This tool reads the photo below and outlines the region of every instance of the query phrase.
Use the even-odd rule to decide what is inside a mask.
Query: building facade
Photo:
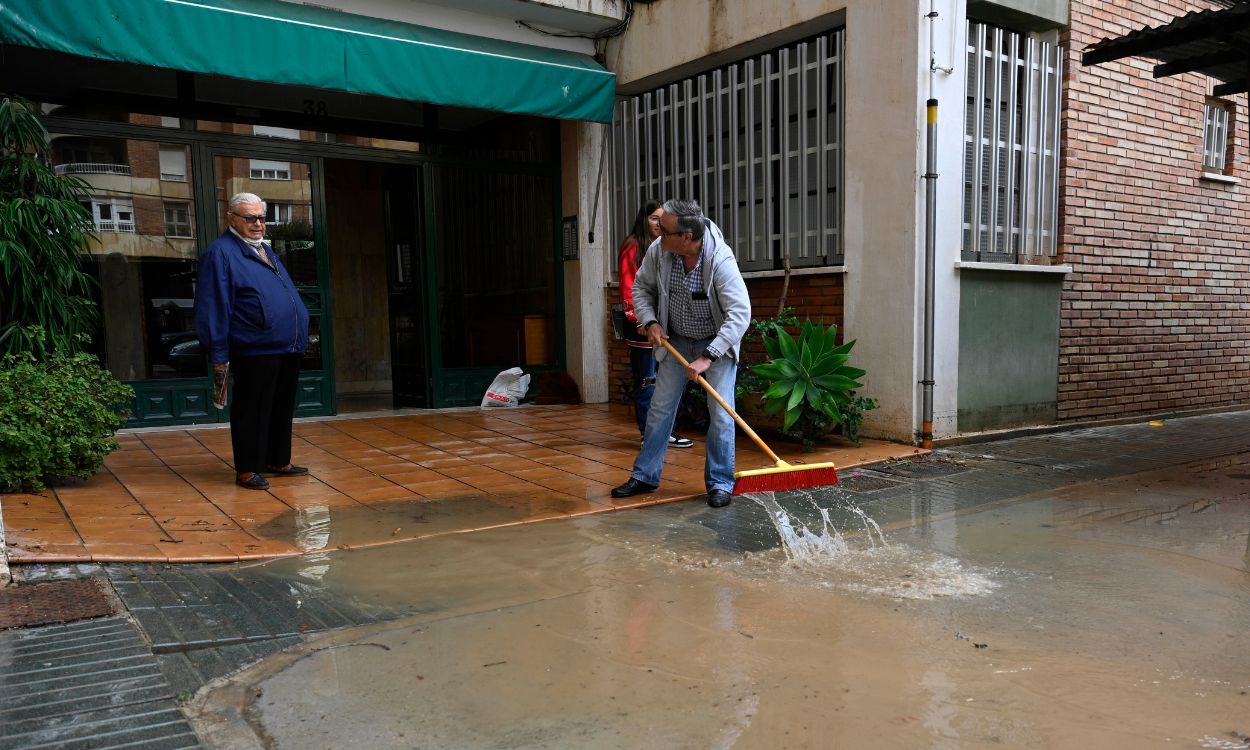
[[[31,0],[0,8],[5,59],[0,88],[42,103],[58,170],[86,179],[99,236],[90,258],[104,321],[96,346],[110,370],[138,388],[137,424],[217,421],[188,319],[197,252],[222,230],[223,202],[236,191],[255,192],[269,201],[270,238],[299,283],[315,321],[301,391],[301,414],[336,413],[357,404],[434,407],[474,404],[500,368],[568,372],[586,403],[624,399],[629,377],[625,348],[612,337],[616,249],[643,199],[698,199],[734,246],[759,319],[774,315],[781,302],[857,341],[853,364],[867,370],[863,393],[881,404],[865,418],[864,433],[904,441],[1005,428],[1235,407],[1246,403],[1245,308],[1236,295],[1246,276],[1244,195],[1245,96],[1212,97],[1212,81],[1196,73],[1154,81],[1142,59],[1082,69],[1080,51],[1094,41],[1223,3],[1174,0],[1142,7],[1103,0],[797,0],[783,5],[689,0],[426,0],[298,3],[269,0],[194,4],[139,0],[146,19],[171,29],[172,43],[136,51],[112,26],[121,0],[91,0],[60,15]],[[265,39],[260,52],[234,40]]]
[[[729,2],[710,15],[702,3],[664,0],[637,13],[629,33],[609,46],[608,63],[619,76],[613,191],[618,236],[631,206],[644,196],[680,194],[700,198],[734,243],[759,317],[773,315],[790,264],[788,304],[802,317],[838,324],[845,338],[857,340],[854,364],[867,370],[864,393],[882,403],[864,422],[867,433],[910,442],[931,422],[934,437],[1034,425],[1153,416],[1207,408],[1238,408],[1247,402],[1245,314],[1237,292],[1245,284],[1244,195],[1239,182],[1245,156],[1245,96],[1212,97],[1215,80],[1196,73],[1155,81],[1149,59],[1082,68],[1079,55],[1089,44],[1228,2],[1115,3],[1111,2],[963,1],[793,3],[781,8]],[[629,377],[619,347],[613,361],[614,378]],[[931,372],[931,408],[924,403]]]

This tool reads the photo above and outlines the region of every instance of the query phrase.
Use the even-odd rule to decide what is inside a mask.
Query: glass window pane
[[[153,141],[113,138],[49,134],[55,171],[79,177],[88,184],[89,195],[84,201],[95,222],[96,234],[83,265],[100,284],[95,293],[102,318],[92,346],[107,368],[119,379],[131,381],[205,375],[205,363],[194,337],[192,311],[197,250],[192,226],[193,208],[189,167],[183,163],[184,181],[162,180],[162,153],[165,147]],[[178,232],[170,233],[171,219]]]
[[[298,286],[314,286],[318,284],[318,262],[313,228],[311,166],[305,162],[287,162],[220,156],[215,159],[215,191],[218,202],[217,218],[219,232],[226,232],[225,214],[230,197],[243,192],[256,194],[266,202],[266,238]],[[288,176],[281,179],[255,176],[256,164],[281,166]]]

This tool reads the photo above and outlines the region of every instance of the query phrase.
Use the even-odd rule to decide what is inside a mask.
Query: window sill
[[[825,275],[846,274],[846,268],[843,264],[835,266],[828,266],[791,269],[790,276]],[[785,276],[785,270],[770,270],[766,271],[756,271],[742,272],[743,279],[770,278],[781,278]]]
[[[847,274],[846,268],[843,264],[835,266],[811,267],[791,270],[791,276],[828,275]],[[742,272],[743,279],[772,278],[782,278],[785,274],[785,270],[770,270],[766,271],[758,271]],[[619,280],[612,279],[605,284],[609,288],[619,287]]]
[[[1200,175],[1199,180],[1206,182],[1213,182],[1234,185],[1240,183],[1240,179],[1236,177],[1219,173],[1209,172],[1204,171]]]
[[[955,261],[955,269],[1021,272],[1047,274],[1070,274],[1073,270],[1072,265],[1043,265],[1010,263],[988,262]]]

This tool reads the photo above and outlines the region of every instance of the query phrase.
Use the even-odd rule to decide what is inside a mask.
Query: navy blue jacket
[[[212,364],[223,364],[235,358],[305,352],[308,337],[309,315],[291,278],[273,250],[266,245],[266,253],[274,265],[274,270],[264,264],[253,249],[228,230],[208,246],[199,259],[195,300],[195,331]]]

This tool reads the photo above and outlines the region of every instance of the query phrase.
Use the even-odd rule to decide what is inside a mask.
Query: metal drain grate
[[[917,459],[875,465],[874,470],[895,476],[912,479],[927,479],[947,476],[971,470],[970,467],[947,461]]]
[[[838,488],[855,493],[867,493],[898,486],[903,483],[897,480],[884,477],[879,474],[862,471],[839,475]]]
[[[117,602],[107,581],[101,578],[88,578],[21,585],[0,590],[0,630],[12,628],[68,622],[117,614]]]

